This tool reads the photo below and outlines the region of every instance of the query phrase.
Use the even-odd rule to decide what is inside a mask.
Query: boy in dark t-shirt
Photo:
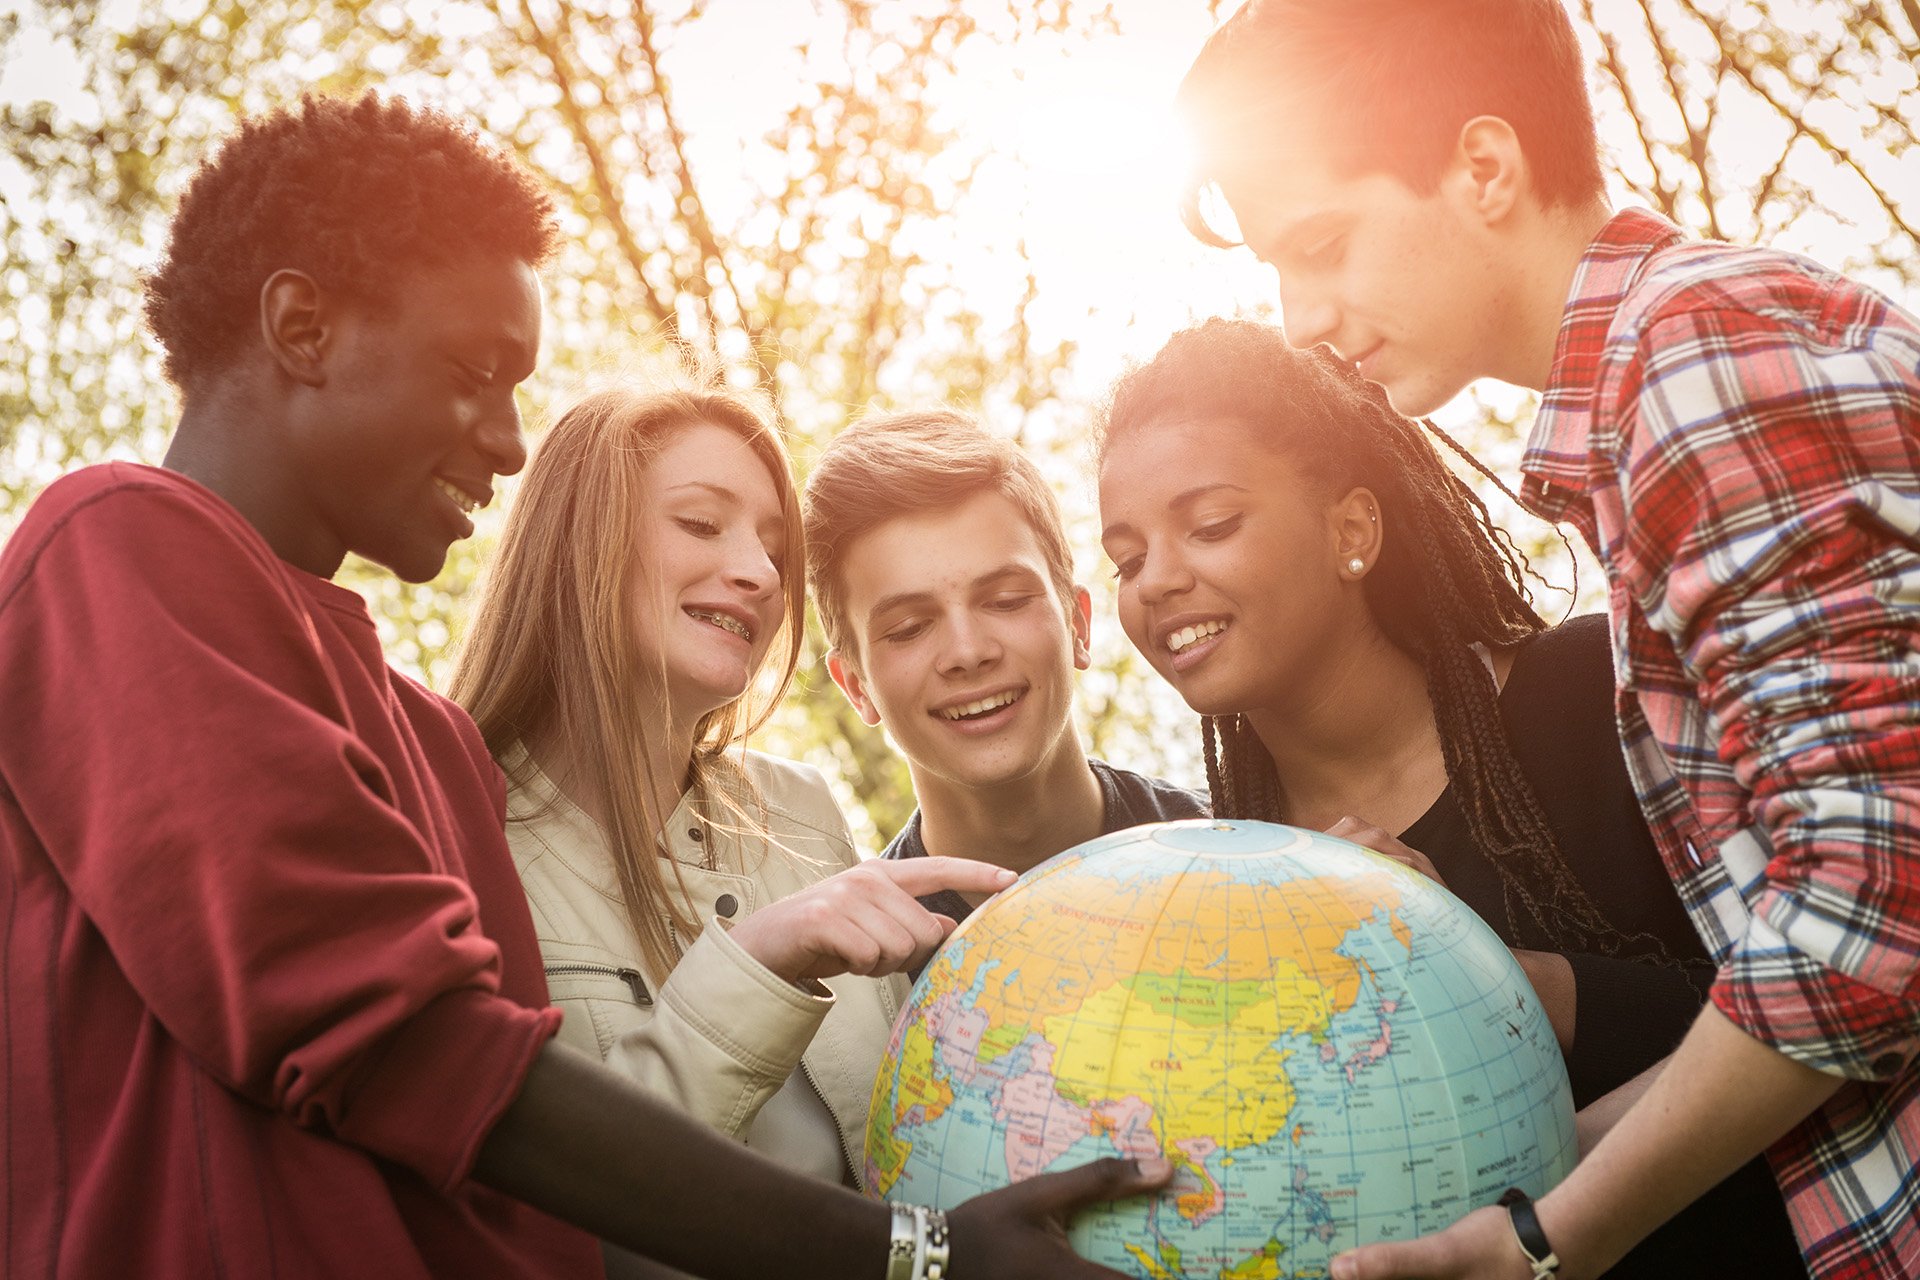
[[[594,1233],[706,1277],[927,1274],[935,1222],[784,1172],[552,1039],[560,1017],[548,1004],[533,927],[504,839],[504,783],[464,711],[388,668],[364,602],[329,580],[351,550],[414,582],[433,578],[494,484],[526,460],[514,390],[534,367],[542,321],[538,269],[557,245],[550,198],[524,170],[449,118],[369,95],[354,103],[319,98],[250,122],[192,177],[148,291],[147,315],[182,405],[163,469],[118,463],[84,469],[48,487],[0,553],[0,1007],[5,1009],[0,1274],[75,1277],[586,1277],[602,1273]],[[1139,1190],[1167,1172],[1113,1160],[970,1202],[950,1215],[952,1257],[981,1275],[1110,1277],[1071,1256],[1061,1224],[1080,1201]],[[886,1269],[902,1237],[918,1267]]]
[[[804,500],[809,572],[819,613],[831,644],[828,669],[866,723],[885,724],[907,758],[919,806],[883,856],[962,855],[1022,873],[1074,844],[1144,822],[1207,816],[1203,795],[1087,757],[1072,722],[1073,672],[1089,665],[1090,596],[1076,584],[1056,499],[1032,461],[1011,441],[994,436],[964,412],[943,408],[866,417],[832,440],[810,473]],[[949,890],[921,901],[960,921],[978,904]]]

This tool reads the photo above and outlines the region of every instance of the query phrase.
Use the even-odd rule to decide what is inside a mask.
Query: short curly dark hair
[[[231,365],[257,336],[259,290],[276,270],[305,271],[327,288],[378,307],[392,300],[396,283],[418,267],[443,267],[484,255],[503,255],[539,268],[560,245],[553,198],[538,179],[510,155],[482,141],[472,128],[445,114],[367,92],[355,100],[307,94],[298,106],[249,120],[196,170],[179,204],[162,264],[147,279],[143,318],[165,351],[165,376],[183,391]]]

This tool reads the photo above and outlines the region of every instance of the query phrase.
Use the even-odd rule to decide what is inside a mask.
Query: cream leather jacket
[[[727,924],[857,862],[843,818],[822,776],[812,767],[752,752],[728,754],[724,784],[733,802],[782,847],[740,832],[743,823],[711,794],[689,792],[664,826],[661,843],[677,862],[688,893],[680,906],[703,926],[669,975],[647,972],[626,915],[603,829],[538,773],[509,793],[507,835],[540,940],[551,1001],[566,1013],[559,1038],[600,1057],[653,1092],[793,1169],[856,1186],[861,1175],[867,1111],[877,1069],[908,987],[904,975],[877,980],[845,975],[825,981],[830,997],[812,995],[768,971],[729,938]]]

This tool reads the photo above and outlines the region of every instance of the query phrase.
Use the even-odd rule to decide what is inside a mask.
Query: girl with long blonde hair
[[[568,1014],[560,1034],[712,1124],[798,1170],[857,1185],[871,1083],[906,987],[901,971],[924,960],[953,926],[913,900],[933,884],[991,893],[1012,878],[982,864],[939,858],[931,869],[859,860],[825,781],[813,768],[744,749],[744,738],[766,720],[790,682],[801,644],[805,586],[802,529],[786,454],[759,402],[721,386],[615,387],[585,395],[548,428],[520,485],[451,685],[508,777],[508,836],[540,937],[552,1000]]]

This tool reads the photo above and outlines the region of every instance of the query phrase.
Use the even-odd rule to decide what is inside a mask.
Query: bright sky
[[[979,296],[971,305],[986,317],[1008,313],[1025,283],[1021,247],[1041,279],[1040,302],[1030,318],[1040,343],[1069,337],[1082,345],[1081,376],[1098,385],[1117,367],[1121,353],[1150,354],[1162,336],[1187,318],[1260,302],[1270,291],[1264,271],[1248,257],[1208,251],[1187,236],[1173,213],[1177,139],[1168,106],[1184,68],[1211,29],[1203,3],[1123,0],[1116,7],[1122,32],[1073,48],[1046,36],[968,57],[952,94],[956,121],[971,139],[988,141],[995,154],[979,175],[965,217],[950,228],[944,244],[924,246],[961,264]],[[676,35],[670,66],[703,186],[723,217],[751,194],[744,178],[746,145],[780,117],[799,83],[805,60],[792,48],[820,32],[822,20],[793,0],[713,0],[704,19]]]
[[[1045,37],[967,60],[951,97],[968,135],[990,141],[995,153],[941,251],[964,265],[982,315],[1004,314],[1023,285],[1022,245],[1041,281],[1040,302],[1031,318],[1041,342],[1066,337],[1082,345],[1075,383],[1091,389],[1105,383],[1125,356],[1148,356],[1170,331],[1194,317],[1273,301],[1272,277],[1246,253],[1209,250],[1188,237],[1173,214],[1179,140],[1168,108],[1179,80],[1212,26],[1202,0],[1120,0],[1114,7],[1121,31],[1073,48]],[[811,7],[791,0],[710,0],[705,18],[676,33],[668,58],[703,191],[725,220],[750,195],[751,145],[793,99],[806,67],[796,47],[831,30]],[[1822,185],[1817,167],[1806,171],[1832,212],[1811,216],[1775,237],[1775,243],[1842,266],[1861,251],[1861,225],[1878,221],[1871,199],[1841,175]],[[1723,186],[1735,190],[1758,184],[1786,126],[1765,110],[1722,120],[1717,137]],[[1895,65],[1859,90],[1877,95],[1912,89],[1914,69]],[[1627,121],[1606,119],[1608,145],[1624,155],[1636,151]],[[1909,208],[1920,208],[1920,153],[1906,166],[1902,191]],[[1871,147],[1844,118],[1818,122],[1839,139]],[[1808,23],[1838,21],[1843,5],[1804,4]],[[1632,0],[1600,0],[1601,18],[1636,7]]]

